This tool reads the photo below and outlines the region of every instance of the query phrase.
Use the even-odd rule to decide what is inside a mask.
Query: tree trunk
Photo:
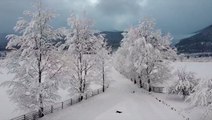
[[[43,105],[42,94],[40,94],[39,97],[40,105],[39,112],[39,116],[40,118],[44,116],[44,112],[43,114],[44,110]]]
[[[151,92],[152,90],[151,89],[150,78],[148,78],[148,83],[149,87],[148,91]]]
[[[140,78],[140,88],[144,87],[142,85],[142,80]]]
[[[186,90],[182,89],[183,97],[184,101],[186,97]]]
[[[43,34],[43,26],[40,24],[39,24],[40,29],[40,33],[41,37],[39,38],[40,40],[38,44],[39,44],[38,49],[39,49],[39,53],[37,54],[39,54],[38,59],[38,76],[39,74],[38,78],[40,90],[39,93],[40,91],[39,96],[39,117],[43,117],[44,115],[43,110],[44,112],[43,100],[42,89],[41,91],[42,83],[42,70],[41,66],[42,58],[42,42],[41,42]],[[41,3],[42,4],[40,0],[39,2],[39,18],[41,15],[41,8],[42,10],[41,6],[42,7]],[[40,18],[40,23],[43,23],[41,21],[41,20]]]
[[[148,66],[146,69],[147,78],[148,82],[147,80],[148,84],[149,87],[148,90],[150,93],[152,90],[151,91],[151,86],[150,73],[152,73],[148,70],[150,70]],[[148,65],[148,61],[146,64]]]
[[[102,67],[102,71],[103,83],[103,92],[105,92],[105,76],[104,63],[104,59],[103,62]]]
[[[83,72],[82,67],[82,54],[80,52],[79,57],[79,78],[80,84],[80,88],[79,89],[81,94],[83,91],[83,80],[82,76]]]
[[[88,67],[87,62],[85,62],[85,63],[84,75],[83,84],[83,94],[85,92],[86,88],[86,78],[88,70],[87,66]]]
[[[44,112],[43,103],[42,89],[39,94],[39,105],[40,103],[39,108],[39,117],[43,117],[44,115],[43,110]],[[38,70],[39,76],[39,86],[41,90],[42,81],[42,77],[41,64],[42,56],[40,52],[38,62],[38,68],[39,72]]]

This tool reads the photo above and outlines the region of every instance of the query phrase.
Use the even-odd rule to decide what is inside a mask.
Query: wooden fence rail
[[[44,112],[43,110],[44,115],[46,115],[52,113],[53,113],[60,110],[68,107],[77,103],[81,102],[82,100],[81,101],[81,96],[76,96],[78,97],[74,97],[64,101],[57,103],[56,103],[53,105],[44,107]],[[25,114],[11,119],[12,120],[37,120],[39,119],[39,115],[38,111],[32,111],[30,112]],[[84,97],[84,99],[88,99],[88,98],[92,97],[101,93],[103,93],[103,89],[101,88],[90,92],[87,92]],[[107,88],[110,86],[108,85],[106,88]]]
[[[167,90],[163,87],[160,87],[152,85],[151,86],[151,90],[156,93],[163,93],[167,92],[164,90]],[[146,83],[142,82],[142,88],[146,89],[147,91],[149,88],[149,87],[148,83]],[[140,84],[137,80],[135,83],[135,81],[131,79],[132,83],[133,81],[135,85],[136,84],[140,86]]]
[[[160,87],[152,85],[151,88],[152,92],[159,93],[164,93],[164,89],[166,89],[164,87]],[[143,88],[147,90],[149,89],[148,84],[148,83],[144,84],[143,83]]]

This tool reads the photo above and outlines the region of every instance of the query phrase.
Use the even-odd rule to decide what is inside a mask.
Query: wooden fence
[[[164,93],[164,87],[158,87],[152,86],[152,91],[158,93]]]
[[[165,88],[164,87],[160,87],[152,85],[151,88],[152,91],[158,93],[165,93]],[[143,83],[142,81],[142,88],[145,88],[143,89],[148,90],[149,88],[149,87],[148,83]],[[139,85],[140,86],[139,80],[138,82],[137,79],[135,83],[135,81],[131,79],[131,81],[135,84]]]
[[[68,107],[74,104],[78,103],[82,101],[81,98],[81,96],[76,96],[78,97],[71,98],[65,101],[61,102],[55,104],[50,106],[44,107],[44,113],[43,111],[44,115],[46,115],[52,113],[53,113],[60,110]],[[38,111],[33,111],[28,113],[27,113],[23,115],[10,119],[12,120],[37,120],[39,119],[39,115]],[[84,99],[87,99],[91,97],[99,94],[103,92],[103,89],[102,88],[89,92],[87,92],[84,97]],[[110,86],[105,87],[107,88]]]
[[[164,93],[164,87],[160,87],[154,86],[152,84],[151,89],[152,91],[158,93]],[[148,90],[149,87],[147,83],[144,84],[143,82],[143,88],[147,90]]]

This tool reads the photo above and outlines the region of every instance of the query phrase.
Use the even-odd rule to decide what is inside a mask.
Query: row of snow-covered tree
[[[12,81],[7,81],[1,84],[1,86],[9,86],[9,90],[8,92],[12,101],[16,102],[21,108],[25,108],[39,110],[40,117],[42,117],[44,107],[53,103],[59,99],[57,92],[60,87],[69,88],[71,93],[81,95],[81,99],[83,99],[83,95],[89,90],[89,85],[93,82],[101,83],[104,92],[106,82],[105,71],[106,71],[110,56],[110,50],[107,45],[104,35],[97,33],[92,28],[92,23],[90,20],[72,15],[67,19],[69,28],[54,29],[50,24],[50,23],[56,15],[44,8],[40,0],[36,5],[34,11],[28,11],[24,12],[25,17],[18,20],[14,29],[19,35],[7,35],[9,42],[6,49],[10,49],[3,63],[10,73],[16,75]]]
[[[144,83],[148,85],[149,91],[151,91],[151,86],[168,81],[172,83],[169,88],[169,93],[176,94],[180,94],[184,97],[189,96],[185,100],[191,103],[192,106],[208,106],[211,110],[212,96],[212,79],[206,80],[200,80],[195,77],[194,73],[186,72],[185,69],[180,70],[176,71],[178,79],[176,81],[172,79],[173,75],[171,72],[170,61],[174,61],[178,58],[175,49],[171,47],[171,43],[172,37],[168,34],[162,34],[160,30],[156,29],[154,21],[150,19],[146,19],[142,21],[136,26],[132,27],[126,31],[123,35],[124,37],[121,43],[121,45],[117,51],[114,56],[115,66],[117,70],[128,78],[136,82],[142,87]]]
[[[169,61],[171,60],[175,60],[176,58],[176,54],[174,49],[172,49],[171,44],[170,46],[172,37],[168,34],[162,34],[161,31],[156,29],[154,21],[150,19],[146,19],[142,21],[136,26],[131,28],[125,33],[124,34],[124,39],[122,40],[121,47],[118,49],[114,58],[117,64],[116,68],[123,74],[127,77],[134,80],[139,79],[139,83],[142,88],[142,83],[148,83],[148,85],[151,86],[151,84],[156,84],[168,79],[170,76]],[[151,87],[150,86],[148,91],[151,91]]]

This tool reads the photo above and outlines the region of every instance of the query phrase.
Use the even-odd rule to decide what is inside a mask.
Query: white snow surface
[[[173,120],[178,119],[183,119],[173,111],[169,111],[171,110],[165,106],[160,104],[156,101],[152,97],[142,93],[142,89],[140,89],[116,71],[113,68],[111,72],[110,71],[112,81],[110,86],[105,93],[101,94],[82,102],[60,111],[48,115],[43,118],[43,120],[64,120],[68,119],[79,120],[102,120],[106,119],[109,120],[114,119],[123,120],[127,119],[134,120],[140,119],[139,120],[145,119],[143,120],[154,120],[154,119],[158,120],[162,119],[163,120],[169,119]],[[208,79],[212,78],[212,62],[172,62],[173,71],[178,69],[184,67],[189,71],[194,72],[199,78]],[[6,92],[7,88],[0,87],[0,120],[6,120],[25,113],[14,109],[18,106],[10,100]],[[155,94],[165,100],[180,110],[187,108],[187,104],[180,100],[178,100],[182,98],[170,97],[163,94]],[[190,115],[193,120],[198,120],[198,117],[204,113],[204,109],[200,108],[192,110]],[[12,79],[13,75],[7,74],[4,69],[0,69],[1,73],[0,74],[0,83],[4,82],[3,81]],[[69,98],[67,91],[61,89],[59,92],[62,97],[62,101]],[[120,114],[116,113],[117,110],[122,111]],[[211,118],[204,120],[212,120]],[[92,86],[95,88],[98,86]],[[132,93],[133,90],[136,93]]]
[[[197,77],[203,79],[211,79],[212,77],[212,62],[174,62],[170,65],[173,67],[173,72],[178,69],[186,68],[184,69],[187,71],[194,72],[196,76]]]
[[[115,70],[114,69],[111,71],[112,81],[110,87],[108,88],[106,92],[91,98],[78,104],[76,104],[70,107],[52,114],[47,115],[43,118],[40,120],[71,120],[69,119],[78,120],[182,120],[182,119],[177,113],[177,112],[172,111],[168,108],[154,99],[154,98],[149,95],[145,93],[143,93],[143,90],[134,85],[127,79],[120,74]],[[116,111],[120,111],[123,113],[116,113]],[[132,92],[135,91],[135,93]]]
[[[25,112],[18,110],[17,110],[16,106],[18,105],[16,104],[9,99],[9,96],[6,91],[7,91],[7,88],[3,87],[0,87],[0,120],[6,120],[22,114]],[[5,81],[8,80],[13,80],[11,79],[15,76],[13,75],[8,75],[5,69],[0,69],[0,84]]]
[[[189,105],[188,103],[184,102],[183,96],[177,95],[172,95],[164,94],[154,93],[154,96],[161,100],[165,101],[168,105],[171,105],[166,107],[170,108],[172,107],[174,108],[178,111],[176,111],[182,118],[182,114],[183,115],[191,120],[212,120],[212,115],[211,113],[212,111],[207,111],[209,110],[203,107],[200,107],[194,108],[190,106]]]

